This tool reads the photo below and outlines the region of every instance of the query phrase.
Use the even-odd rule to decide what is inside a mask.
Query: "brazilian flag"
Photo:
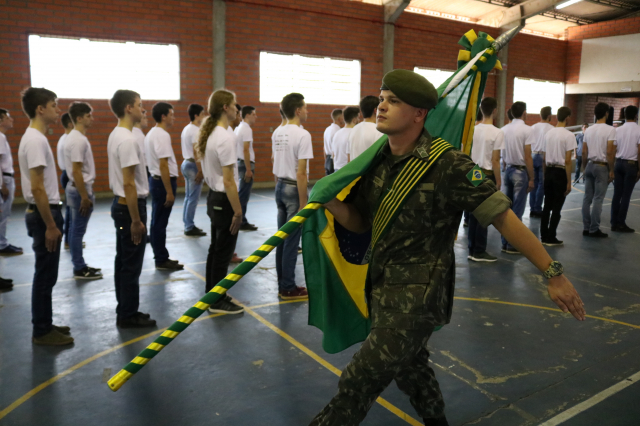
[[[341,226],[326,209],[320,208],[316,214],[310,216],[303,225],[302,242],[306,281],[309,294],[309,323],[323,331],[323,349],[329,353],[336,353],[366,339],[371,325],[365,293],[365,285],[368,267],[364,262],[371,240],[371,233],[357,234],[350,232]],[[497,56],[497,50],[505,45],[517,32],[518,28],[496,40],[481,31],[478,35],[472,30],[465,34],[459,42],[464,48],[458,55],[458,70],[438,88],[439,101],[437,107],[429,113],[425,126],[432,136],[442,138],[458,149],[470,153],[476,115],[486,82],[488,72],[494,68],[501,69]],[[335,198],[348,202],[357,192],[359,179],[382,160],[381,151],[388,139],[385,135],[366,151],[337,172],[320,180],[314,187],[310,195],[309,202],[323,204]]]

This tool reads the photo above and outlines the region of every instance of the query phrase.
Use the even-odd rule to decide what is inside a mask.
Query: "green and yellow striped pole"
[[[145,365],[170,343],[211,305],[216,303],[219,299],[245,275],[251,271],[258,263],[279,245],[293,232],[298,228],[317,210],[322,206],[318,203],[310,203],[282,227],[250,256],[239,265],[187,311],[152,343],[128,364],[108,381],[108,385],[113,392],[117,391],[136,373],[142,369]]]

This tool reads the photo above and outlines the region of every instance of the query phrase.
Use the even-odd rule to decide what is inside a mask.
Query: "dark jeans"
[[[326,175],[329,175],[335,172],[334,167],[333,159],[331,155],[326,155],[325,162],[325,171]]]
[[[25,220],[28,234],[33,240],[32,248],[35,254],[35,270],[32,288],[32,313],[33,337],[40,337],[49,333],[52,328],[52,291],[57,280],[60,255],[60,243],[58,243],[55,252],[49,252],[46,247],[45,242],[46,225],[38,211],[27,210]],[[62,232],[63,226],[63,219],[60,207],[50,209],[57,228]]]
[[[152,197],[152,214],[150,226],[150,241],[154,254],[155,263],[160,264],[169,260],[169,254],[166,245],[166,230],[171,212],[173,206],[169,207],[165,207],[166,197],[167,193],[161,178],[156,179],[152,175],[149,180],[150,193]],[[177,177],[170,177],[171,185],[174,197],[177,189]]]
[[[582,155],[580,154],[581,155],[576,155],[576,169],[575,176],[574,180],[576,181],[579,179],[581,171],[582,161]]]
[[[68,245],[69,239],[69,235],[71,223],[71,210],[69,206],[68,202],[65,198],[65,206],[66,204],[64,219],[64,223],[62,231],[64,238],[64,243]],[[60,177],[60,181],[64,192],[66,189],[69,179],[66,170],[63,170]]]
[[[276,267],[279,289],[281,291],[292,291],[296,289],[295,275],[295,271],[301,234],[301,228],[299,227],[294,231],[276,249]],[[276,185],[275,197],[278,210],[277,221],[279,229],[299,212],[300,206],[297,185],[287,184],[282,181],[278,181]]]
[[[210,190],[207,199],[207,213],[211,220],[211,242],[207,258],[206,269],[206,281],[205,292],[209,292],[217,284],[227,276],[229,265],[234,253],[238,235],[231,235],[230,230],[234,212],[225,192],[217,192]]]
[[[146,232],[143,236],[141,243],[136,245],[132,242],[131,229],[132,220],[127,205],[118,204],[119,197],[115,196],[111,209],[111,214],[116,230],[116,250],[114,278],[116,297],[118,303],[116,309],[118,319],[128,318],[136,314],[139,307],[139,279],[142,269],[146,244]],[[146,199],[138,199],[138,208],[141,222],[147,226]]]
[[[561,218],[561,212],[565,199],[565,194],[567,187],[567,178],[565,169],[553,167],[547,167],[545,172],[544,181],[544,206],[541,219],[540,233],[542,241],[552,240],[556,238],[556,233],[559,222]]]
[[[638,162],[631,162],[627,160],[617,159],[615,163],[614,172],[614,192],[612,200],[611,213],[611,226],[625,226],[629,205],[633,190],[635,186],[638,172]]]
[[[488,228],[482,227],[473,214],[469,214],[468,225],[468,247],[470,256],[478,255],[486,251],[488,232]],[[486,175],[490,180],[496,183],[495,175]]]
[[[534,178],[534,188],[529,195],[529,199],[530,209],[531,212],[541,212],[543,202],[544,194],[543,161],[543,154],[533,154]]]
[[[238,168],[239,182],[239,188],[238,193],[242,210],[242,225],[247,224],[246,214],[247,204],[249,200],[254,179],[253,176],[249,183],[244,180],[246,172],[246,166],[244,160],[238,160],[237,164]],[[251,171],[255,176],[255,163],[250,161]]]

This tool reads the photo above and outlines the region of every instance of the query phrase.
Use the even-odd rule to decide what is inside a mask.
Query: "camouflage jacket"
[[[453,246],[463,211],[472,211],[482,226],[488,226],[496,216],[510,208],[510,200],[488,179],[473,182],[469,174],[475,165],[468,156],[457,150],[450,150],[442,155],[416,186],[412,194],[407,197],[399,215],[375,246],[369,262],[370,284],[368,295],[373,327],[384,328],[414,329],[445,324],[450,321],[454,294],[455,262]],[[412,156],[428,161],[432,138],[425,129],[412,153],[398,157],[392,155],[388,144],[383,148],[385,159],[363,176],[361,185],[353,203],[366,221],[372,224],[383,189],[391,186],[400,171]]]

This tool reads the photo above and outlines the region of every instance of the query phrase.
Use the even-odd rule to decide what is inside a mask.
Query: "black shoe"
[[[542,240],[542,244],[548,246],[556,246],[563,245],[563,241],[558,240],[557,238],[552,238],[554,239],[546,239]]]
[[[255,225],[249,223],[245,223],[240,226],[240,230],[247,231],[254,231],[258,229]]]
[[[483,253],[478,253],[474,255],[470,255],[469,254],[468,259],[476,262],[495,262],[497,261],[497,257],[491,255],[486,252],[481,252]]]
[[[149,244],[150,244],[150,235],[147,235],[146,243]]]
[[[102,279],[103,277],[102,273],[98,271],[92,270],[92,268],[86,267],[81,270],[75,271],[74,269],[74,274],[73,278],[77,280],[95,280]]]
[[[144,317],[141,313],[138,313],[133,316],[128,318],[122,319],[117,319],[117,326],[123,328],[134,328],[151,327],[156,325],[156,321],[152,319]]]
[[[612,225],[611,227],[611,231],[614,232],[621,232],[620,229],[621,228],[617,225]]]
[[[240,314],[244,312],[244,308],[234,303],[229,295],[225,295],[213,305],[209,306],[208,311],[212,313]]]
[[[9,256],[22,255],[23,253],[23,249],[12,245],[8,245],[8,246],[2,249],[0,249],[0,256]]]
[[[150,314],[141,312],[137,312],[137,314],[135,314],[143,318],[148,319],[150,318]]]
[[[9,281],[5,280],[0,280],[0,291],[9,290],[11,290],[13,287],[13,283]]]
[[[198,237],[205,236],[208,234],[201,229],[195,226],[193,228],[189,230],[184,232],[184,235],[189,236]]]
[[[90,271],[97,272],[101,272],[101,268],[98,268],[88,267]]]
[[[597,231],[592,233],[591,232],[587,235],[590,237],[595,238],[607,238],[608,236],[608,234],[604,233],[599,229]]]
[[[53,328],[60,333],[64,335],[70,335],[70,327],[66,326],[59,326],[53,325]]]
[[[423,419],[425,426],[449,426],[449,425],[445,417],[441,417],[439,418],[423,418]]]
[[[14,280],[0,277],[0,282],[4,282],[10,284],[12,284]]]
[[[161,263],[156,263],[156,269],[161,270],[177,271],[185,269],[184,268],[184,266],[176,261],[170,259],[166,261]]]
[[[585,236],[589,236],[589,231],[587,230],[583,230],[582,235]]]
[[[508,254],[515,254],[513,255],[521,254],[520,252],[513,247],[505,245],[503,245],[501,251]]]
[[[618,226],[617,228],[617,232],[628,233],[635,233],[635,230],[629,227],[625,224],[626,225]]]
[[[531,211],[530,213],[530,217],[537,218],[541,218],[542,216],[542,212],[535,212]]]

